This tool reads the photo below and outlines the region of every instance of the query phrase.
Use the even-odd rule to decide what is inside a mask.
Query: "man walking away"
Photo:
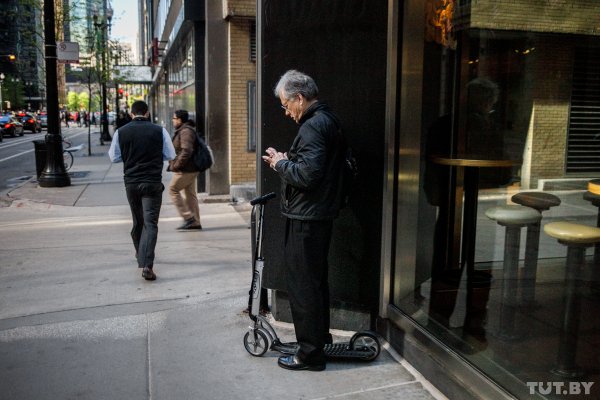
[[[148,105],[143,101],[136,101],[131,105],[132,122],[115,131],[108,154],[112,162],[123,162],[125,190],[132,214],[133,224],[131,235],[136,252],[136,256],[139,268],[143,268],[142,275],[146,280],[152,281],[156,279],[153,267],[158,230],[158,223],[164,187],[162,183],[163,161],[175,159],[175,152],[168,132],[163,128],[150,122],[149,118]]]

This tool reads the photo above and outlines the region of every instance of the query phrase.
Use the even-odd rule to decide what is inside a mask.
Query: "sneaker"
[[[182,225],[177,228],[179,230],[192,230],[196,229],[201,230],[202,228],[201,224],[197,223],[195,219],[193,218],[189,218],[191,219],[185,220],[185,221]]]

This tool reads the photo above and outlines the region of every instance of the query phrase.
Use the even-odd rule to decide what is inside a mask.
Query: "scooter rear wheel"
[[[267,336],[264,331],[257,329],[252,330],[254,331],[249,331],[245,334],[244,339],[244,347],[250,354],[254,356],[259,357],[265,354],[269,347],[269,341]]]
[[[371,361],[377,358],[380,353],[380,343],[378,337],[373,333],[364,331],[366,332],[359,332],[353,335],[349,343],[349,349],[354,350],[360,351],[365,353],[364,357],[361,357],[362,360],[367,361]]]

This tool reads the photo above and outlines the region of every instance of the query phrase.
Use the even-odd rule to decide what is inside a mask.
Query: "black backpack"
[[[346,139],[338,120],[330,113],[326,111],[317,111],[317,113],[322,113],[328,116],[334,123],[338,130],[338,136],[341,140],[337,145],[345,148],[344,163],[340,178],[339,193],[340,208],[344,208],[349,205],[351,196],[355,185],[356,178],[359,172],[358,164],[356,159],[353,154],[352,148],[347,144]]]
[[[208,145],[204,141],[197,131],[195,132],[197,145],[192,157],[193,162],[199,172],[203,172],[210,168],[214,164],[214,160],[213,156],[212,151]]]

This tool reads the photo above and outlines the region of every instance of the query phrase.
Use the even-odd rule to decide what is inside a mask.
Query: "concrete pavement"
[[[158,278],[155,282],[144,281],[136,265],[129,233],[131,221],[122,181],[122,164],[110,164],[106,154],[108,146],[93,145],[91,157],[84,150],[76,155],[71,186],[64,188],[40,188],[34,179],[3,194],[0,215],[0,399],[327,399],[441,399],[445,398],[386,345],[378,359],[371,363],[330,362],[324,372],[291,372],[277,367],[277,354],[269,352],[262,358],[251,357],[244,349],[242,340],[250,319],[242,312],[246,306],[251,270],[250,233],[249,227],[250,209],[247,203],[234,204],[205,197],[200,206],[203,231],[180,232],[175,229],[181,222],[166,193],[161,214],[155,268]],[[288,324],[276,323],[276,328],[283,339],[293,340],[293,328]],[[337,331],[335,337],[340,341],[352,333]],[[77,128],[69,128],[66,135],[78,133]],[[171,174],[164,173],[164,183],[168,183]],[[91,140],[98,142],[97,133]]]

